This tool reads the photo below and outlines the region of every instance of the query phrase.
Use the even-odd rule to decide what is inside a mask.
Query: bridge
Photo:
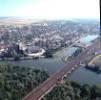
[[[79,66],[79,64],[83,63],[85,61],[85,57],[86,58],[92,54],[94,54],[96,50],[100,49],[99,44],[99,39],[97,38],[92,45],[88,47],[76,57],[65,65],[65,67],[49,77],[49,78],[40,85],[33,90],[21,100],[39,100],[48,92],[57,84],[57,82],[61,80],[61,78],[62,80],[64,76],[67,75],[73,70]]]

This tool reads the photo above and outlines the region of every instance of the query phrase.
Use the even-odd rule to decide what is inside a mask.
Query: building
[[[34,57],[38,57],[42,56],[45,52],[46,51],[42,48],[40,48],[36,46],[28,46],[24,52],[25,55],[27,56]]]

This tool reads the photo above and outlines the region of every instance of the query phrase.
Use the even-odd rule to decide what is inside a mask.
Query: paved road
[[[99,44],[98,46],[99,42],[97,38],[94,43],[81,53],[71,61],[69,62],[68,63],[63,69],[57,72],[51,76],[49,77],[51,78],[49,78],[35,89],[31,91],[28,95],[23,98],[23,100],[37,100],[43,95],[50,89],[59,81],[57,80],[63,79],[61,78],[75,67],[75,65],[78,65],[83,62],[85,58],[86,58],[93,53],[99,48]]]

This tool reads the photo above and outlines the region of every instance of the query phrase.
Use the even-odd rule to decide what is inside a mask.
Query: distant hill
[[[0,24],[30,24],[35,20],[26,18],[21,17],[0,17]]]
[[[34,19],[31,17],[32,18],[24,17],[15,16],[11,16],[9,17],[0,17],[0,24],[29,24],[37,22],[41,22],[41,23],[45,22],[48,23],[46,22],[51,23],[58,23],[58,25],[61,21],[63,24],[67,22],[69,23],[73,23],[71,24],[76,23],[88,24],[93,23],[99,23],[100,20],[98,19],[75,19],[61,20],[46,20],[42,19],[44,20]]]

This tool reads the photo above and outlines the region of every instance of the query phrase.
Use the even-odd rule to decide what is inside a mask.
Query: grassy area
[[[89,63],[89,65],[94,65],[92,66],[97,65],[101,65],[101,54],[98,55],[92,59]]]

